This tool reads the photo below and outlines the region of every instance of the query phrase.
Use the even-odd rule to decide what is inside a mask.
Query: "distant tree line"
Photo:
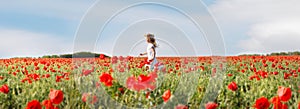
[[[47,55],[40,57],[43,58],[90,58],[99,57],[100,55],[100,54],[88,52],[78,52],[73,54],[69,54],[55,55]],[[105,57],[110,57],[106,55],[105,55]]]
[[[294,51],[296,52],[286,52],[272,53],[267,55],[269,55],[273,56],[284,55],[300,55],[300,52],[298,51]]]
[[[46,56],[42,56],[42,58],[60,58],[60,56],[56,55],[44,55]]]
[[[300,52],[298,51],[294,51],[296,52],[276,52],[263,55],[265,54],[248,54],[238,55],[241,56],[289,56],[296,55],[300,55]]]
[[[263,56],[263,54],[243,54],[241,55],[237,55],[240,56]]]

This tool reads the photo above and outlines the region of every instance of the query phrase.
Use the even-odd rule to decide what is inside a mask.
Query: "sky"
[[[159,45],[158,49],[158,56],[178,56],[211,55],[215,44],[219,46],[217,41],[208,41],[211,37],[205,33],[205,28],[211,28],[206,26],[206,22],[214,21],[218,27],[213,29],[218,29],[222,38],[215,40],[222,40],[225,46],[226,55],[236,55],[248,53],[265,53],[285,51],[300,51],[300,13],[299,0],[202,0],[204,5],[187,2],[174,2],[174,5],[180,5],[179,9],[201,10],[191,12],[189,17],[185,16],[174,8],[170,8],[155,4],[134,6],[116,14],[104,28],[98,29],[104,25],[98,25],[97,35],[85,31],[85,37],[81,38],[77,38],[81,25],[88,14],[99,1],[95,0],[42,0],[32,0],[20,1],[12,0],[0,3],[0,58],[23,57],[32,57],[55,54],[62,54],[80,51],[88,51],[102,53],[106,53],[109,55],[136,55],[146,50],[146,44],[143,35],[146,33],[154,33]],[[112,5],[102,5],[102,10],[95,10],[89,15],[96,17],[89,22],[95,25],[101,22],[106,22],[105,17],[110,17],[109,11],[130,1],[115,0]],[[199,18],[204,32],[195,26],[190,18]],[[78,48],[75,46],[78,42],[82,42]],[[93,30],[92,26],[84,29],[88,30]],[[209,13],[203,14],[207,11]],[[197,7],[198,5],[203,7]]]

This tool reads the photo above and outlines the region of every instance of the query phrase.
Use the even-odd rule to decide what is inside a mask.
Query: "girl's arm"
[[[146,52],[144,53],[140,53],[140,56],[146,55],[148,53]]]

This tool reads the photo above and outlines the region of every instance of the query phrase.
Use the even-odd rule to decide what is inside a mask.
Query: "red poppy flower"
[[[87,101],[87,97],[90,95],[87,93],[83,93],[82,96],[82,101],[85,102]]]
[[[34,66],[37,66],[39,64],[36,62],[35,61]]]
[[[258,71],[260,72],[256,72],[263,78],[267,78],[268,74],[267,72],[263,71]]]
[[[168,90],[164,92],[162,96],[162,97],[164,101],[165,102],[166,102],[170,99],[171,95],[171,91],[169,90]]]
[[[273,105],[274,109],[282,109],[282,104],[283,106],[282,102],[281,102],[279,97],[277,95],[275,98],[274,96],[271,100],[271,101]]]
[[[6,84],[4,85],[0,88],[0,92],[7,94],[8,94],[10,90],[9,89],[9,88]]]
[[[127,61],[132,62],[133,62],[133,57],[131,56],[127,56],[126,59]]]
[[[43,76],[42,74],[42,78],[48,78],[52,75],[48,74],[44,74]]]
[[[123,56],[119,56],[119,61],[123,61],[124,59],[124,57]]]
[[[246,70],[244,69],[240,71],[243,73],[245,73]]]
[[[61,76],[56,76],[56,82],[61,82],[61,78],[64,78]]]
[[[138,81],[143,82],[148,81],[150,78],[150,76],[146,76],[142,74],[140,76],[139,74]]]
[[[180,104],[176,106],[175,109],[188,109],[188,106],[181,104]]]
[[[281,86],[279,86],[277,93],[281,101],[285,101],[285,102],[289,100],[291,97],[292,93],[290,88],[286,88]]]
[[[122,68],[119,68],[119,72],[125,72],[125,68],[124,67],[120,67]]]
[[[31,76],[30,74],[31,78],[35,80],[36,81],[40,80],[40,78],[39,74],[31,74]]]
[[[31,100],[33,101],[28,102],[26,109],[42,109],[42,107],[39,101],[35,100]]]
[[[125,93],[124,88],[118,88],[118,89],[123,95],[124,91]]]
[[[93,104],[99,101],[98,100],[98,99],[96,95],[92,96],[89,95],[91,94],[85,93],[82,95],[82,101],[85,102],[88,100],[91,101],[89,103]],[[90,98],[91,97],[93,98]]]
[[[204,66],[200,66],[201,71],[204,71],[205,70]]]
[[[133,90],[138,91],[139,91],[147,89],[147,87],[143,84],[135,83],[133,86]]]
[[[60,90],[50,90],[49,97],[50,99],[53,104],[60,104],[63,100],[63,96],[64,98],[63,92]]]
[[[112,86],[112,83],[113,79],[111,75],[107,73],[103,73],[99,78],[101,80],[99,81],[103,83],[108,87]]]
[[[214,67],[212,70],[212,77],[214,77],[217,71],[216,67],[215,69]]]
[[[98,102],[98,99],[96,95],[94,95],[90,103],[92,104],[96,104],[94,103]]]
[[[270,104],[267,98],[263,97],[262,97],[258,99],[257,98],[255,105],[253,106],[257,109],[268,109],[270,105]]]
[[[46,107],[46,109],[54,109],[54,105],[52,104],[51,100],[44,100],[42,103],[42,105]]]
[[[127,86],[127,88],[132,89],[134,85],[136,82],[134,81],[136,81],[134,76],[127,78],[126,84]]]
[[[114,64],[116,64],[118,60],[119,59],[115,56],[114,55],[111,59],[111,63]]]
[[[106,58],[105,57],[105,55],[104,54],[100,54],[99,58],[102,59]]]
[[[233,91],[236,91],[238,88],[237,84],[235,82],[231,82],[228,86],[228,90],[229,89]]]
[[[280,108],[277,109],[288,109],[288,105],[286,104],[282,104],[282,107]]]
[[[147,89],[154,90],[156,88],[155,85],[155,79],[157,78],[157,74],[154,72],[151,73],[147,76],[142,74],[140,75],[139,76],[137,80],[134,76],[128,78],[126,82],[127,88],[137,91],[145,90]]]
[[[290,76],[288,73],[284,73],[284,79],[289,79],[289,75]]]
[[[298,77],[298,74],[293,74],[295,78]]]
[[[219,105],[213,102],[208,102],[205,106],[206,109],[216,109],[218,106]]]
[[[92,70],[87,70],[83,69],[82,72],[83,75],[86,76],[92,73],[94,71]]]
[[[148,99],[151,93],[149,92],[147,92],[145,96],[146,96],[147,100]]]

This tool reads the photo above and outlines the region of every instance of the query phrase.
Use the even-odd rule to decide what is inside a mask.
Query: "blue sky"
[[[0,58],[5,58],[21,56],[40,56],[50,54],[61,54],[73,52],[73,43],[76,32],[82,18],[88,10],[97,0],[49,0],[41,1],[37,0],[17,1],[4,1],[0,5],[0,36],[1,40],[0,47]],[[281,51],[294,51],[300,49],[300,24],[299,17],[300,9],[298,6],[300,2],[297,0],[284,1],[280,0],[203,0],[219,26],[223,36],[226,49],[226,55],[237,55],[243,53],[267,53]],[[193,55],[210,55],[210,50],[203,34],[197,33],[185,18],[176,13],[170,14],[173,10],[157,7],[146,6],[144,7],[138,7],[121,14],[112,21],[108,27],[109,28],[101,38],[100,37],[94,49],[80,49],[83,51],[103,52],[111,54],[122,55],[133,55],[138,54],[144,50],[145,43],[141,42],[143,34],[148,31],[157,34],[158,41],[161,45],[158,52],[160,56]],[[124,30],[124,28],[131,24],[128,19],[134,19],[146,15],[159,16],[166,19],[154,19],[136,23]],[[121,41],[116,39],[117,34],[124,41],[118,42],[114,45],[111,44],[117,41]],[[115,33],[111,30],[123,30],[123,34]],[[177,50],[186,50],[186,53],[176,53]],[[177,27],[165,21],[176,22]],[[180,39],[179,35],[184,36],[184,35],[191,37]],[[138,12],[139,16],[131,15]],[[131,49],[130,53],[124,49]],[[180,40],[182,40],[177,42],[174,38]],[[121,1],[115,4],[121,3],[125,1]],[[184,5],[189,6],[189,2]],[[107,6],[108,9],[113,6]],[[136,40],[127,40],[131,38]],[[177,18],[173,20],[170,18]],[[147,27],[142,25],[148,25]],[[196,51],[192,47],[196,49]]]

